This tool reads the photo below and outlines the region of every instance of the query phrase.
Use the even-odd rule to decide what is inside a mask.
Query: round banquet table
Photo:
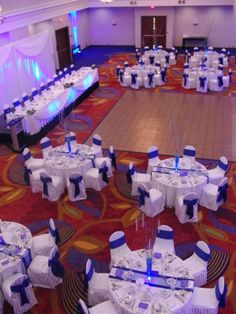
[[[14,273],[18,272],[21,273],[25,273],[28,266],[31,261],[31,255],[30,250],[32,243],[32,237],[31,233],[28,228],[20,224],[15,222],[1,221],[0,224],[0,283]]]
[[[130,253],[122,258],[112,269],[109,275],[109,288],[110,298],[119,313],[124,314],[143,313],[147,314],[178,313],[188,313],[190,306],[190,301],[193,291],[193,278],[181,259],[175,255],[168,253],[162,254],[155,251],[152,256],[152,272],[150,278],[147,274],[146,267],[146,260],[147,252],[144,250],[138,250]]]
[[[52,150],[45,159],[44,163],[44,167],[50,175],[55,175],[59,176],[63,178],[64,184],[66,187],[68,177],[73,173],[77,172],[83,176],[89,169],[93,167],[93,159],[95,158],[90,147],[86,145],[81,144],[77,144],[71,145],[72,152],[69,156],[67,146],[65,144],[52,149]]]
[[[179,163],[179,169],[176,173],[175,168],[175,158],[169,158],[161,161],[152,173],[151,186],[161,191],[165,197],[165,203],[167,207],[175,207],[175,203],[178,196],[186,194],[190,192],[196,192],[200,199],[202,188],[207,182],[207,171],[205,167],[197,161],[186,158],[180,158]]]

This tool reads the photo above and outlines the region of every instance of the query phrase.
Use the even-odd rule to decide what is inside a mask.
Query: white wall
[[[91,45],[134,45],[135,41],[134,26],[134,8],[98,8],[96,9],[88,9],[88,19],[89,23],[88,28],[88,43]]]
[[[88,19],[88,10],[82,10],[78,12],[78,38],[79,44],[81,48],[82,49],[86,48],[89,45],[88,40],[88,24],[89,26]]]
[[[172,7],[159,7],[154,9],[148,8],[135,8],[135,46],[137,47],[141,47],[141,17],[144,16],[166,16],[167,18],[167,26],[166,31],[167,29],[166,43],[166,47],[169,48],[173,45],[173,36],[174,16],[174,8]]]
[[[218,7],[181,7],[175,8],[174,31],[174,45],[178,46],[182,46],[182,40],[183,34],[186,34],[194,36],[204,36],[208,37],[208,45],[215,47],[236,47],[236,21],[232,7],[224,6],[220,6]],[[197,25],[193,25],[193,23],[197,23]]]

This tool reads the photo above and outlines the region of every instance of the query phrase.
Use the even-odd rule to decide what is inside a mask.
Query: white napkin
[[[122,287],[118,289],[113,292],[114,295],[117,301],[120,302],[126,298],[127,297],[127,293],[125,289]]]

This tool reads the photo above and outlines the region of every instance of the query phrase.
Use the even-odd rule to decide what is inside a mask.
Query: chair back
[[[228,179],[229,178],[225,177],[224,178],[223,177],[219,183],[218,188],[218,195],[216,201],[217,203],[222,202],[220,203],[226,202],[227,198],[228,181]]]
[[[100,147],[101,149],[102,145],[102,140],[100,136],[101,135],[95,134],[94,134],[92,139],[93,143],[93,146]]]
[[[134,178],[136,176],[136,172],[135,167],[132,161],[131,163],[130,161],[129,166],[129,172],[131,176],[131,178]]]
[[[61,71],[60,70],[58,74],[59,80],[62,80],[64,77],[64,73]]]
[[[145,53],[146,52],[150,50],[149,46],[145,46],[144,49]]]
[[[59,245],[60,239],[60,237],[58,231],[56,227],[53,219],[51,218],[50,217],[49,224],[49,232],[52,237],[53,240],[56,245]]]
[[[43,156],[45,157],[47,156],[49,151],[51,151],[52,147],[50,139],[47,137],[43,137],[40,141],[40,145],[43,152]]]
[[[198,241],[196,244],[195,249],[195,253],[194,253],[199,259],[205,263],[207,263],[209,261],[211,254],[211,252],[209,246],[203,241]]]
[[[151,197],[150,196],[149,191],[146,185],[142,183],[140,183],[138,189],[138,204],[140,209],[141,207],[141,206],[145,205],[146,199]]]
[[[199,50],[199,48],[198,47],[194,47],[193,50],[194,52],[198,52]]]
[[[129,63],[130,62],[126,61],[124,63],[124,68],[128,68],[129,67]]]
[[[172,241],[174,237],[174,233],[172,228],[170,226],[166,225],[160,225],[160,227],[159,225],[157,229],[156,236],[157,238],[166,240],[170,240]]]
[[[183,157],[188,158],[196,159],[195,158],[196,154],[196,150],[194,146],[188,145],[184,147],[183,156]]]
[[[30,303],[30,294],[28,290],[30,290],[27,288],[31,288],[32,289],[28,276],[24,274],[21,275],[21,276],[15,279],[12,283],[10,287],[10,289],[12,293],[12,300],[16,300],[20,307]]]
[[[110,146],[109,151],[109,157],[111,161],[111,164],[113,168],[117,169],[116,160],[116,158],[113,146]]]
[[[70,141],[73,146],[74,143],[75,145],[77,141],[76,134],[74,132],[70,131],[69,135],[70,137]]]
[[[48,271],[52,273],[55,277],[63,278],[64,276],[64,268],[61,263],[60,260],[60,254],[56,245],[52,249],[48,258]]]
[[[46,90],[46,86],[44,82],[41,82],[40,85],[40,93],[43,94]]]
[[[159,160],[159,157],[158,150],[157,146],[150,146],[148,149],[148,160],[150,161]]]
[[[94,274],[95,274],[95,270],[93,264],[92,266],[92,262],[91,259],[88,259],[86,265],[86,277],[89,284],[92,282]]]
[[[27,106],[30,102],[30,98],[28,94],[27,93],[23,93],[22,96],[22,102],[24,106]]]
[[[187,69],[189,69],[189,63],[185,63],[184,66],[185,71]]]
[[[53,83],[54,85],[58,83],[59,81],[59,76],[55,74],[53,76]]]
[[[83,183],[83,178],[80,173],[72,173],[69,177],[70,186],[71,185],[73,185],[73,190],[72,190],[74,198],[75,198],[80,195],[81,191],[80,185],[85,183]]]
[[[25,148],[23,151],[23,155],[25,162],[26,162],[32,158],[31,152],[30,152],[29,148]]]
[[[225,173],[228,167],[228,161],[226,157],[222,156],[223,157],[219,157],[221,158],[219,159],[217,167],[224,173]]]
[[[198,195],[196,193],[192,192],[188,193],[183,197],[183,204],[186,208],[186,214],[191,220],[194,216],[194,206],[198,204]]]
[[[32,101],[33,100],[34,100],[38,98],[39,96],[39,90],[37,90],[34,86],[31,90]]]
[[[43,188],[42,192],[43,194],[44,195],[48,197],[49,195],[49,184],[53,183],[52,182],[52,179],[46,171],[42,171],[40,174],[40,181],[42,182]]]
[[[65,78],[66,77],[70,76],[69,75],[69,71],[68,68],[65,67],[63,70]]]
[[[225,283],[224,278],[222,275],[218,280],[215,289],[215,293],[216,299],[218,303],[218,307],[225,307],[226,303],[227,291],[227,285]]]
[[[3,107],[4,111],[4,119],[7,119],[7,116],[12,112],[11,108],[9,104],[5,104]]]
[[[15,109],[17,109],[21,104],[20,100],[17,98],[16,97],[13,101],[13,103],[12,103]]]
[[[71,64],[70,66],[70,70],[71,74],[75,72],[75,68],[74,64]]]
[[[126,241],[125,234],[123,231],[117,231],[115,232],[110,236],[109,241],[109,245],[111,250],[114,250],[126,245]]]
[[[82,312],[82,314],[90,314],[90,312],[85,302],[81,299],[79,299],[79,303],[80,309],[79,308],[78,312],[79,314],[81,310]]]
[[[163,46],[162,45],[158,45],[157,49],[158,48],[160,50],[164,49],[163,48]]]
[[[53,84],[53,79],[52,81],[49,77],[47,80],[47,88],[50,89],[52,88]]]

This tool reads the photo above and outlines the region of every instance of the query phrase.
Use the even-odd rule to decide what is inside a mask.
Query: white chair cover
[[[25,165],[25,181],[30,184],[32,192],[35,193],[42,191],[42,186],[40,178],[40,173],[46,170],[42,168],[37,170],[32,171],[29,167],[28,169]]]
[[[19,99],[17,98],[15,98],[12,103],[16,112],[17,111],[21,108],[21,103]]]
[[[196,88],[196,80],[193,78],[188,76],[190,75],[188,73],[184,73],[183,76],[183,80],[182,87],[186,89],[191,89]]]
[[[97,168],[101,168],[104,160],[108,168],[108,177],[114,176],[113,175],[113,169],[116,169],[116,157],[114,151],[113,146],[110,146],[109,150],[108,157],[101,157],[95,158],[94,163],[95,161],[95,167]]]
[[[196,154],[196,150],[194,146],[188,145],[184,147],[183,154],[183,158],[187,158],[190,159],[195,160]]]
[[[14,115],[11,108],[9,104],[5,104],[3,107],[4,111],[4,117],[6,120],[7,125],[10,121],[14,119]]]
[[[96,305],[89,309],[88,308],[84,301],[81,299],[80,298],[79,303],[81,308],[83,312],[81,313],[84,314],[101,314],[105,313],[114,314],[118,314],[118,313],[115,308],[112,302],[108,300]]]
[[[162,192],[157,189],[153,188],[149,190],[144,184],[140,184],[140,185],[138,189],[138,193],[139,208],[141,209],[142,213],[149,217],[153,217],[160,213],[164,210],[165,200],[165,199]]]
[[[177,197],[175,209],[175,213],[180,223],[193,222],[197,222],[198,220],[198,195],[195,193],[188,193],[188,194]]]
[[[4,280],[2,284],[2,289],[4,297],[7,301],[7,302],[13,306],[14,312],[14,313],[19,314],[26,312],[32,308],[33,306],[37,304],[37,301],[35,295],[33,291],[32,286],[27,275],[21,274],[18,273],[11,276]],[[23,294],[25,291],[25,297]]]
[[[211,79],[209,81],[209,90],[214,91],[222,91],[224,86],[223,78],[223,74],[218,74],[217,78]]]
[[[209,246],[204,242],[202,241],[198,241],[195,247],[195,251],[192,256],[191,256],[184,261],[184,264],[189,268],[190,272],[193,276],[194,280],[194,285],[195,287],[199,287],[206,284],[207,280],[207,265],[211,254]]]
[[[155,87],[157,82],[157,77],[155,80],[155,72],[153,70],[149,70],[151,71],[148,71],[144,77],[143,82],[144,87],[147,88],[153,88]]]
[[[103,161],[100,168],[90,168],[86,173],[84,177],[85,184],[86,188],[91,188],[97,191],[101,191],[108,183],[109,182],[108,175],[108,168],[105,161]]]
[[[39,96],[39,90],[37,90],[34,86],[31,90],[31,94],[32,100],[38,100]]]
[[[28,268],[27,272],[31,282],[33,286],[37,286],[46,288],[50,288],[54,289],[56,286],[62,282],[62,278],[64,274],[64,270],[61,264],[59,259],[60,257],[57,247],[54,247],[51,251],[49,257],[41,255],[36,255],[38,256],[34,257]]]
[[[45,198],[49,200],[50,201],[58,201],[64,191],[64,189],[63,178],[62,178],[58,176],[51,175],[51,176],[45,171],[40,173],[40,179],[42,183],[42,198]]]
[[[46,158],[51,150],[52,150],[52,145],[50,139],[47,137],[43,137],[40,141],[40,145],[42,150],[43,156],[43,158]]]
[[[71,64],[70,66],[70,70],[71,74],[75,73],[75,68],[74,64]]]
[[[37,170],[44,167],[44,160],[42,159],[32,157],[31,153],[28,147],[23,150],[23,156],[25,161],[25,165],[32,170],[32,171]]]
[[[222,156],[219,160],[218,165],[213,169],[208,170],[208,174],[209,182],[210,183],[217,185],[218,185],[220,181],[224,178],[225,173],[228,167],[228,161],[226,157]]]
[[[132,188],[131,195],[138,195],[138,188],[140,185],[141,184],[145,184],[149,189],[151,177],[150,174],[142,173],[137,173],[134,166],[133,162],[130,162],[129,165],[129,172],[131,176],[132,180]]]
[[[67,180],[67,188],[68,192],[69,200],[72,201],[82,200],[87,198],[87,196],[85,188],[85,184],[82,176],[78,173],[72,173]]]
[[[53,74],[53,84],[56,85],[60,85],[60,81],[59,76],[55,74],[54,76]]]
[[[102,150],[102,140],[100,136],[101,135],[95,134],[94,134],[92,139],[93,143],[91,147],[92,152],[95,156],[96,157],[103,157]]]
[[[100,303],[109,299],[109,287],[108,278],[109,274],[107,273],[96,273],[96,272],[94,268],[90,259],[88,259],[86,265],[86,275],[88,282],[88,301],[89,305],[95,305]]]
[[[30,104],[30,99],[28,95],[29,94],[23,93],[22,96],[22,101],[24,105],[25,106],[31,105]]]
[[[158,150],[157,146],[150,146],[148,149],[148,164],[147,173],[150,174],[154,170],[152,169],[158,165],[160,161],[159,157]]]
[[[69,77],[70,74],[68,68],[65,67],[63,70],[63,71],[65,78]]]
[[[122,231],[116,231],[111,235],[109,239],[110,253],[111,257],[110,268],[111,270],[112,266],[119,262],[119,260],[130,253],[131,253],[131,251],[126,242],[125,233]]]
[[[44,82],[41,82],[40,85],[40,93],[43,94],[45,93],[47,89],[46,90],[46,86]]]
[[[208,89],[208,78],[206,76],[200,75],[202,76],[199,76],[197,83],[197,89],[196,87],[197,92],[199,92],[206,93]]]
[[[224,277],[220,277],[218,281],[217,282],[216,287],[212,288],[201,288],[195,287],[193,291],[193,294],[191,300],[191,314],[217,314],[219,310],[219,307],[224,307],[226,302],[226,298],[227,290],[226,286],[224,282]]]
[[[200,205],[212,210],[216,211],[227,199],[227,198],[228,178],[226,177],[222,179],[221,180],[218,185],[215,185],[211,183],[206,184],[203,188],[200,199]]]
[[[174,234],[173,230],[170,226],[164,225],[160,225],[157,229],[155,242],[154,243],[154,251],[163,253],[165,252],[169,252],[173,254],[175,254],[174,241]]]
[[[136,70],[131,70],[131,74],[130,72],[131,78],[131,85],[130,83],[131,88],[138,89],[142,86],[142,79],[138,74]]]

